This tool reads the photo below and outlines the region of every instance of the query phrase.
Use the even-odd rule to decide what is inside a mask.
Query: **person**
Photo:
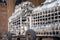
[[[7,36],[8,40],[12,40],[12,35],[9,31],[7,34]]]

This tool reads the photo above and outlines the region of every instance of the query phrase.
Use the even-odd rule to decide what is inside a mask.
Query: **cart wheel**
[[[29,30],[27,30],[26,33],[26,40],[36,40],[36,33],[31,29]]]

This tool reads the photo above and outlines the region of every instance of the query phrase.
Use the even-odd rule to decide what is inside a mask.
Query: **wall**
[[[7,15],[7,9],[6,4],[5,6],[2,2],[0,5],[0,33],[5,32],[7,32],[7,18],[8,20]]]
[[[36,6],[38,6],[46,0],[26,0],[31,2]]]

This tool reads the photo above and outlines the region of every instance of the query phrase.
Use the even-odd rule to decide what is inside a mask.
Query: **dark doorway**
[[[60,40],[60,38],[58,37],[54,37],[54,40]]]
[[[37,39],[40,40],[42,40],[42,38]]]
[[[3,3],[7,5],[6,0],[0,0],[0,3]]]
[[[20,4],[22,2],[28,1],[26,0],[16,0],[16,5]]]
[[[23,0],[16,0],[16,5],[20,4],[22,1]]]
[[[17,39],[18,40],[20,40],[19,36]]]
[[[0,0],[0,3],[2,3],[2,0]]]

